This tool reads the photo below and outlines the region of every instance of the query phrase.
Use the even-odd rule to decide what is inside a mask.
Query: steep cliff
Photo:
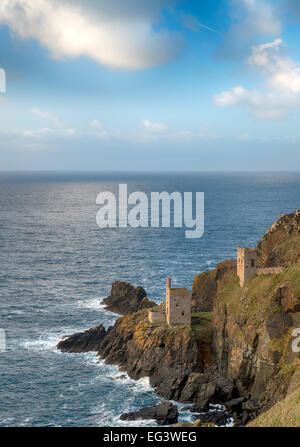
[[[214,301],[217,295],[218,285],[219,281],[228,275],[236,271],[236,260],[227,260],[222,262],[217,265],[216,269],[210,270],[200,274],[195,277],[193,282],[192,297],[192,308],[193,312],[208,312],[212,311]]]
[[[158,394],[169,399],[181,400],[187,402],[191,400],[195,401],[210,394],[204,386],[210,381],[208,376],[203,375],[201,384],[197,382],[197,387],[193,387],[188,382],[189,376],[191,372],[199,373],[199,380],[203,370],[211,366],[214,360],[212,352],[211,337],[211,321],[207,321],[199,331],[198,326],[181,325],[169,326],[165,324],[153,325],[149,323],[146,311],[140,311],[132,315],[123,317],[118,320],[113,328],[109,330],[99,349],[99,356],[105,359],[107,363],[117,364],[123,370],[127,372],[133,379],[149,376],[151,385],[155,387]]]
[[[93,351],[96,345],[99,357],[104,359],[107,363],[119,365],[120,370],[126,371],[134,380],[149,376],[150,383],[156,390],[157,394],[168,399],[172,399],[188,403],[193,402],[206,406],[208,402],[216,402],[232,398],[234,389],[233,384],[225,380],[218,373],[215,366],[215,360],[212,348],[211,329],[211,313],[200,313],[195,318],[196,324],[169,326],[165,324],[152,324],[148,321],[146,309],[130,315],[122,317],[104,334],[100,327],[95,330],[91,330],[65,338],[57,345],[58,349],[67,352],[82,352],[86,352],[86,347],[90,346]]]
[[[198,311],[212,307],[212,336],[218,371],[226,380],[234,383],[240,396],[244,397],[240,411],[248,412],[249,418],[266,410],[285,397],[291,384],[296,388],[300,387],[299,371],[300,367],[299,358],[300,354],[292,351],[292,330],[300,327],[300,209],[293,214],[280,216],[258,243],[258,263],[261,267],[282,266],[286,268],[279,274],[265,274],[252,278],[244,288],[240,287],[236,272],[236,263],[232,261],[225,261],[219,264],[216,269],[201,274],[195,277],[193,288],[193,307]]]
[[[237,384],[241,395],[250,394],[250,398],[255,405],[257,411],[261,411],[271,407],[276,402],[285,397],[291,381],[299,368],[299,362],[300,354],[292,351],[292,332],[294,328],[300,327],[300,261],[277,275],[268,275],[256,276],[249,281],[245,287],[241,288],[235,274],[226,277],[219,285],[217,298],[215,302],[212,321],[213,331],[213,341],[219,370],[227,379],[232,380]]]
[[[242,289],[236,273],[236,261],[228,260],[218,264],[216,269],[199,275],[194,279],[192,303],[193,308],[192,325],[180,325],[152,324],[148,321],[146,309],[134,312],[143,307],[143,300],[146,307],[155,305],[147,300],[145,291],[141,288],[135,289],[127,283],[114,283],[110,297],[105,300],[111,310],[121,313],[133,313],[119,318],[114,326],[105,331],[102,326],[64,339],[57,345],[62,351],[76,352],[97,351],[99,356],[109,363],[117,365],[135,379],[148,376],[157,393],[165,398],[196,404],[199,413],[208,408],[208,403],[224,403],[230,414],[234,415],[237,425],[246,423],[284,399],[287,406],[299,401],[300,375],[300,353],[292,348],[293,330],[300,327],[300,210],[293,214],[282,216],[258,243],[258,262],[261,267],[278,266],[286,267],[279,273],[272,274],[270,270],[254,277]],[[274,409],[274,418],[282,406],[278,405]],[[257,419],[258,424],[265,419]]]
[[[281,215],[279,219],[270,227],[266,233],[258,243],[258,255],[257,262],[260,267],[282,266],[287,267],[297,262],[300,258],[300,209],[294,213],[286,215]]]

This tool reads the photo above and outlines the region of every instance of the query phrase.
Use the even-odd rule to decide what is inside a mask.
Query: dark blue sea
[[[150,300],[163,301],[167,276],[172,278],[174,284],[191,288],[194,276],[200,272],[213,268],[223,259],[236,257],[236,246],[254,245],[280,214],[292,212],[300,206],[300,174],[268,173],[167,173],[27,173],[0,173],[0,327],[6,331],[6,352],[0,353],[0,426],[113,426],[131,424],[119,421],[119,415],[160,401],[150,387],[146,378],[136,382],[119,372],[116,366],[106,365],[93,354],[62,354],[54,348],[62,336],[87,329],[103,323],[107,327],[114,323],[116,316],[104,310],[100,303],[102,298],[108,296],[113,281],[122,280],[145,287]],[[128,192],[141,191],[146,193],[166,191],[205,192],[205,233],[201,239],[185,239],[184,228],[144,228],[100,229],[96,224],[96,195],[107,190],[117,192],[119,183],[128,183]],[[189,420],[189,413],[181,413],[181,420]],[[141,425],[156,424],[142,421]]]

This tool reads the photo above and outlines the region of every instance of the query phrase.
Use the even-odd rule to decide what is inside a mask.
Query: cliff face
[[[267,275],[257,276],[250,280],[244,288],[239,287],[238,277],[234,274],[221,281],[214,307],[212,322],[213,332],[213,340],[219,371],[227,378],[236,382],[241,395],[250,393],[251,400],[256,403],[257,407],[263,410],[267,409],[279,400],[285,397],[291,381],[299,369],[300,354],[292,351],[292,329],[300,327],[300,261],[277,275]]]
[[[209,402],[217,403],[221,400],[228,400],[233,397],[234,387],[232,383],[225,380],[216,370],[211,337],[211,313],[202,313],[197,315],[196,324],[169,326],[165,324],[152,325],[148,320],[146,309],[130,315],[119,318],[113,327],[109,328],[106,333],[101,326],[79,334],[75,334],[63,339],[56,347],[64,352],[85,352],[90,349],[98,352],[99,357],[104,359],[107,363],[119,365],[120,370],[126,371],[134,380],[149,376],[151,384],[159,395],[166,398],[188,403],[200,403],[202,407],[207,407]]]
[[[287,267],[297,262],[300,258],[300,209],[295,212],[295,213],[287,215],[283,215],[269,228],[267,232],[258,243],[258,255],[257,262],[260,267],[265,267],[280,266]]]
[[[217,295],[219,281],[221,280],[229,274],[231,274],[236,271],[236,260],[227,260],[222,262],[217,265],[216,269],[205,272],[200,274],[195,277],[193,282],[192,297],[192,308],[193,312],[208,312],[212,311],[214,302]]]
[[[260,267],[280,266],[287,267],[277,274],[259,273],[241,289],[236,272],[236,261],[227,260],[219,264],[216,269],[199,275],[194,280],[192,302],[193,310],[192,325],[149,324],[146,310],[135,310],[155,305],[147,300],[144,288],[134,288],[126,283],[114,283],[111,296],[104,300],[110,310],[124,314],[136,312],[118,319],[114,326],[105,331],[101,326],[83,333],[68,337],[59,343],[58,348],[70,352],[83,352],[93,350],[108,363],[115,364],[135,379],[148,376],[157,393],[168,399],[197,403],[199,410],[207,407],[209,402],[224,403],[241,425],[258,414],[267,410],[290,394],[300,390],[300,354],[292,350],[293,328],[300,328],[300,209],[294,214],[283,216],[272,226],[258,244],[258,260]]]
[[[132,315],[123,317],[118,320],[113,328],[109,329],[99,349],[99,356],[105,359],[107,363],[116,364],[133,378],[137,380],[148,375],[151,385],[155,387],[158,394],[169,399],[180,400],[186,402],[196,402],[208,396],[212,396],[215,390],[207,389],[207,385],[210,381],[209,375],[203,374],[203,370],[211,367],[214,362],[211,340],[211,320],[204,321],[200,329],[196,326],[183,325],[169,326],[165,324],[151,325],[147,318],[147,312],[143,310]],[[191,372],[195,373],[194,385],[189,377]]]
[[[254,413],[264,411],[285,397],[291,383],[299,387],[300,354],[292,351],[292,330],[300,327],[300,209],[293,214],[281,216],[268,230],[258,244],[258,263],[261,267],[280,266],[287,267],[280,273],[275,275],[267,274],[258,275],[251,279],[244,288],[240,287],[236,272],[236,262],[226,261],[218,265],[216,269],[199,275],[195,278],[193,286],[193,307],[198,310],[213,308],[212,321],[212,337],[218,370],[228,381],[232,381],[238,389],[239,395],[247,397],[248,401],[243,403],[243,408]]]

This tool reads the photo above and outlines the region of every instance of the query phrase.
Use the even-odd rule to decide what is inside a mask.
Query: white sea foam
[[[101,305],[101,301],[103,300],[103,297],[96,297],[94,298],[78,300],[76,304],[78,307],[83,308],[95,310],[99,311],[103,310],[103,305]]]
[[[37,339],[25,340],[21,340],[18,344],[28,350],[41,351],[55,351],[60,352],[56,350],[56,345],[59,341],[61,337],[60,336],[56,334],[57,335],[52,334],[52,335],[45,336],[41,336]]]
[[[91,414],[94,418],[95,422],[97,426],[105,426],[128,427],[135,427],[142,426],[140,427],[151,426],[157,426],[156,421],[154,420],[125,421],[120,420],[120,415],[115,415],[115,410],[108,408],[108,405],[105,403],[103,403],[98,405],[91,410]],[[132,407],[131,409],[130,406],[124,406],[120,410],[122,414],[132,411]]]
[[[71,334],[82,331],[77,328],[69,327],[65,327],[58,331],[47,333],[41,334],[35,339],[22,339],[17,341],[17,345],[29,350],[40,351],[50,351],[60,353],[60,352],[56,347],[57,343],[62,340],[63,337],[68,334],[72,335]]]

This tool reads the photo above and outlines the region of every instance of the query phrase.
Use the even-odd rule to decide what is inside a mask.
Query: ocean
[[[281,214],[294,212],[300,205],[300,173],[171,173],[63,172],[57,173],[49,172],[5,173],[0,174],[0,328],[6,333],[6,352],[0,352],[0,426],[126,426],[134,423],[119,421],[120,414],[160,402],[149,385],[147,378],[135,382],[115,366],[107,365],[94,354],[61,354],[55,347],[62,336],[104,324],[106,328],[113,324],[117,316],[105,310],[100,304],[103,297],[108,297],[112,282],[119,280],[144,287],[149,298],[159,303],[163,300],[167,277],[171,277],[174,285],[192,288],[193,277],[203,271],[214,268],[219,261],[236,257],[236,246],[255,245],[266,230]],[[205,232],[201,239],[185,239],[185,228],[130,228],[100,229],[96,224],[96,214],[100,207],[96,203],[97,194],[103,191],[116,192],[120,183],[128,183],[128,192],[205,192]],[[190,420],[190,413],[180,411],[181,420]],[[152,421],[141,421],[140,425],[157,425]]]

